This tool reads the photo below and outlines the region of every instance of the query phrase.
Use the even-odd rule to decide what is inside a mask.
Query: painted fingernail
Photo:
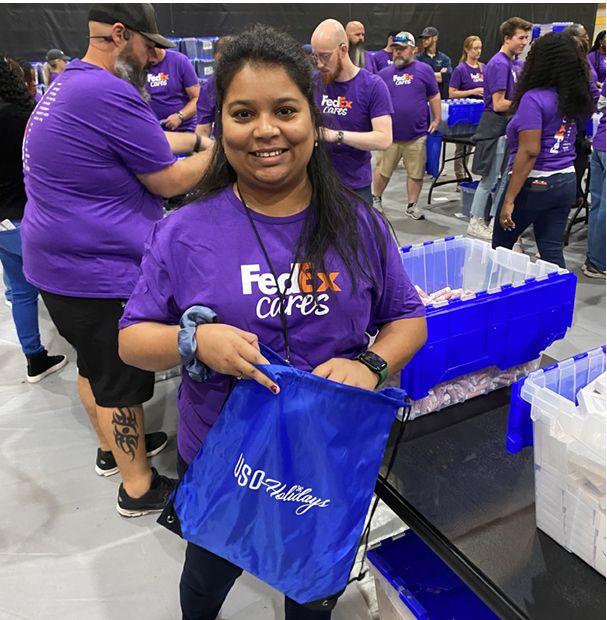
[[[279,390],[278,386],[276,385],[272,385],[270,389],[274,394],[278,394]]]

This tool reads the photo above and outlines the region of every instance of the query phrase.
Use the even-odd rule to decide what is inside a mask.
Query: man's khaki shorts
[[[417,139],[404,142],[394,141],[386,151],[377,154],[376,160],[379,173],[386,178],[390,178],[402,159],[405,168],[409,177],[413,179],[419,180],[423,179],[425,170],[426,160],[426,137],[425,135]]]

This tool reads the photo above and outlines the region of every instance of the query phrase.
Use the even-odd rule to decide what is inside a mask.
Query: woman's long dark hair
[[[593,45],[591,49],[591,52],[600,50],[600,45],[601,41],[605,38],[606,34],[606,30],[602,30],[604,31],[599,32],[596,37]]]
[[[302,234],[303,262],[313,265],[315,270],[326,273],[325,258],[328,251],[332,248],[344,262],[355,292],[358,276],[367,277],[375,286],[376,282],[364,244],[359,239],[359,211],[364,210],[369,213],[374,224],[378,244],[385,259],[386,243],[378,221],[382,216],[341,183],[335,172],[328,147],[320,141],[315,148],[307,167],[312,189],[312,199],[308,216]],[[314,98],[315,85],[312,68],[301,45],[289,35],[263,25],[255,25],[237,37],[226,47],[219,61],[216,73],[217,109],[216,127],[219,132],[209,168],[187,202],[194,202],[214,196],[237,181],[236,173],[228,161],[221,141],[221,111],[227,90],[238,72],[246,65],[278,67],[284,69],[306,97],[317,132],[323,125],[323,119]],[[314,291],[316,296],[316,278],[312,278]]]
[[[589,85],[588,63],[582,55],[574,38],[566,34],[558,33],[548,33],[534,42],[525,61],[509,114],[514,114],[518,108],[522,96],[531,89],[545,89],[556,88],[558,94],[559,110],[567,120],[575,122],[579,119],[592,114],[594,107]]]
[[[19,65],[0,54],[0,99],[8,103],[11,103],[25,109],[33,109],[33,101],[31,96],[28,91],[23,77],[17,73],[17,69],[21,73]]]

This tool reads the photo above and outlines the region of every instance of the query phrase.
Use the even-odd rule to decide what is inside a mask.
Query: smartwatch
[[[178,116],[182,122],[183,120],[184,122],[185,118],[182,112],[180,111],[178,112]]]
[[[388,376],[388,365],[386,361],[376,354],[369,350],[353,358],[368,367],[373,372],[379,376],[379,380],[376,386],[376,389],[380,387],[386,380]]]
[[[344,131],[340,130],[337,133],[337,144],[340,145],[343,143],[344,135]]]

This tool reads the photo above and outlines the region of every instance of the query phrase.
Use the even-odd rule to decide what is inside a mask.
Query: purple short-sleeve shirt
[[[139,280],[125,310],[120,327],[148,321],[177,325],[183,312],[193,305],[203,305],[217,313],[220,322],[256,334],[260,341],[284,357],[285,346],[274,279],[243,206],[230,186],[216,197],[186,206],[158,223],[147,242]],[[379,240],[369,214],[361,208],[359,219],[360,238],[366,249],[377,285],[364,278],[358,279],[358,291],[354,293],[346,267],[335,253],[328,253],[326,266],[329,273],[318,275],[297,266],[286,296],[286,316],[293,366],[307,372],[334,357],[353,358],[368,347],[369,339],[382,325],[398,319],[424,316],[425,311],[403,268],[401,256],[385,225],[380,225],[387,244],[387,255],[382,259]],[[192,461],[219,414],[228,390],[229,378],[216,372],[204,383],[196,383],[183,371],[178,400],[179,417],[178,448],[186,462]],[[256,227],[274,267],[278,280],[283,286],[291,272],[294,255],[306,216],[306,211],[289,217],[275,218],[252,212]],[[314,304],[311,292],[311,277],[318,281],[318,305]]]
[[[23,260],[25,277],[38,288],[61,295],[79,297],[128,298],[138,276],[144,242],[154,223],[162,217],[162,200],[148,191],[135,175],[155,172],[172,164],[174,159],[163,131],[146,102],[131,84],[94,65],[74,59],[54,82],[32,114],[26,131],[23,150],[25,185],[28,199],[22,224]]]
[[[469,91],[480,87],[484,87],[484,68],[482,64],[477,67],[473,67],[465,62],[461,62],[454,70],[450,81],[449,86],[461,91]],[[482,99],[482,96],[475,95],[470,98]]]
[[[368,71],[359,70],[353,79],[343,82],[335,81],[327,85],[322,82],[319,73],[315,74],[317,85],[315,93],[316,102],[325,119],[326,126],[332,129],[357,132],[372,132],[372,118],[393,114],[393,108],[390,94],[383,80],[378,76]],[[371,153],[345,145],[331,144],[333,163],[343,183],[354,190],[369,186],[372,180],[371,161]]]
[[[484,74],[484,111],[489,111],[494,112],[492,95],[498,91],[505,90],[505,96],[506,100],[511,101],[514,95],[518,75],[518,71],[512,59],[511,60],[504,52],[499,52],[493,56],[487,65]]]

